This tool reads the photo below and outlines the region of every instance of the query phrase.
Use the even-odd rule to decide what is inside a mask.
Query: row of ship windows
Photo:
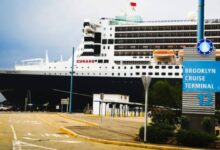
[[[112,30],[112,27],[108,28],[111,30]],[[103,29],[106,30],[105,26]]]
[[[117,45],[113,48],[116,50],[135,50],[150,49],[182,49],[186,47],[194,47],[197,45],[195,44],[185,44],[185,43],[182,45],[173,45],[175,44],[171,45]],[[215,49],[220,49],[220,44],[215,43],[214,45]],[[138,55],[140,54],[135,54]]]
[[[167,72],[169,73],[164,72],[158,73],[160,72],[153,72],[155,73],[151,72],[147,72],[149,73],[144,72],[140,73],[141,72],[136,72],[135,75],[148,75],[152,76],[153,75],[157,76],[161,75],[162,76],[167,76],[165,75],[171,76],[176,75],[174,76],[178,76],[181,74],[178,72],[173,73],[171,72]],[[128,75],[133,76],[133,73],[119,73],[115,74],[117,73],[112,73],[112,76],[116,75],[120,76],[121,75],[127,76]],[[64,74],[60,73],[56,73],[52,74],[53,73],[47,73],[49,74],[43,73],[46,75],[68,75],[68,73],[62,73]],[[96,74],[97,73],[93,73],[93,75],[102,75],[102,73]],[[87,76],[88,75],[92,75],[92,73],[87,73]],[[86,75],[86,73],[81,73],[81,75],[85,75]],[[79,73],[76,73],[76,75],[80,75]],[[104,74],[107,75],[107,73]]]
[[[197,39],[195,38],[183,38],[179,39],[117,39],[115,40],[115,44],[123,44],[138,43],[146,43],[144,44],[149,43],[196,43]],[[214,42],[220,41],[220,39],[209,39],[212,40]]]
[[[115,33],[115,37],[118,38],[127,37],[125,38],[132,37],[193,37],[197,36],[197,32],[196,31],[194,32],[154,32],[138,33]],[[218,36],[220,35],[220,31],[206,31],[205,34],[205,36]]]
[[[102,40],[102,44],[122,44],[139,43],[146,43],[144,44],[149,43],[196,43],[197,41],[196,37],[192,38],[182,38],[178,39],[176,38],[162,39],[164,38],[160,39],[115,39],[117,40],[109,39],[104,39]],[[220,42],[220,38],[209,38],[211,41],[215,43]],[[92,45],[84,45],[84,48],[94,48],[94,46]],[[106,47],[109,49],[110,49],[110,46]],[[105,46],[103,46],[103,49],[105,49]],[[220,35],[220,31],[219,34],[217,35]],[[162,36],[157,36],[160,37]]]
[[[168,75],[169,76],[173,76],[173,75],[178,76],[181,74],[177,72],[175,73],[170,72],[168,73],[162,72],[161,74],[158,72],[153,73],[151,72],[147,72],[149,73],[144,72],[140,73],[141,72],[136,72],[135,75],[148,75],[153,76],[151,75],[160,76],[158,75],[164,76]],[[112,76],[116,75],[120,76],[121,75],[127,76],[128,75],[133,76],[133,73],[128,74],[130,73],[123,73],[125,74],[121,73],[117,73],[119,74],[112,73]],[[51,74],[53,73],[48,73],[48,75],[61,75],[59,76],[64,75],[69,75],[67,73],[63,74],[61,73],[57,73]],[[88,75],[92,75],[93,74],[88,73],[87,74],[87,75]],[[80,74],[82,75],[86,75],[86,74],[85,73]],[[76,73],[76,75],[80,75],[79,73]],[[94,75],[96,75],[94,72],[93,75]],[[47,75],[46,72],[45,75]],[[101,73],[98,74],[101,75]],[[104,74],[107,75],[107,73]]]
[[[106,37],[106,34],[103,34],[103,37]],[[112,36],[112,34],[108,34],[110,35],[111,38]]]
[[[197,28],[197,26],[195,25],[183,25],[179,26],[140,26],[124,27],[117,27],[116,26],[115,31],[150,31],[165,30],[196,30]],[[205,25],[205,29],[220,29],[220,24],[212,24],[210,25]]]
[[[53,67],[49,66],[49,69],[53,69],[51,68],[56,69],[56,67]],[[68,67],[65,67],[66,70]],[[72,68],[71,66],[70,69]]]
[[[135,74],[131,73],[113,73],[110,75],[115,76],[125,76],[129,75],[127,76],[131,75],[129,76],[137,75],[135,76],[144,75],[142,76],[146,75],[153,76],[151,75],[158,76],[167,76],[165,75],[171,76],[176,75],[174,76],[178,76],[181,74],[178,72],[173,73],[171,72],[168,73],[164,72],[160,72],[162,73],[157,72],[153,73],[154,72],[147,72],[149,73],[144,72],[140,73],[141,72],[136,72]],[[107,73],[103,74],[104,73],[95,74],[97,73],[89,73],[85,74],[87,73],[83,73],[79,74],[81,73],[76,73],[76,75],[107,75]]]
[[[143,44],[150,43],[196,43],[197,41],[197,39],[195,38],[183,38],[179,39],[175,38],[174,39],[170,38],[172,39],[117,39],[115,40],[115,44],[124,44],[139,43],[145,43]],[[220,38],[207,38],[210,39],[212,42],[216,43],[220,42]]]
[[[129,68],[127,69],[133,69],[134,68],[139,69],[143,68],[141,69],[148,69],[146,68],[151,69],[175,69],[173,68],[178,69],[180,69],[180,66],[177,65],[173,66],[169,65],[169,66],[164,65],[162,66],[138,66],[132,67],[134,66],[126,67],[128,66],[121,67],[125,69]],[[117,67],[114,67],[113,65],[112,69],[115,69]],[[120,69],[121,69],[121,68],[119,65],[117,68]]]
[[[160,76],[158,75],[164,76],[168,75],[169,76],[176,75],[174,76],[178,76],[181,74],[177,72],[176,73],[168,72],[170,73],[160,72],[162,73],[156,72],[153,74],[153,72],[149,72],[148,75],[153,76],[151,75]],[[135,75],[147,75],[147,73],[145,72],[139,73],[141,72],[136,72]],[[116,74],[117,75],[120,76],[122,74],[120,73]],[[133,73],[130,73],[130,76],[133,76]],[[124,77],[125,76],[128,74],[124,73]],[[113,77],[115,74],[113,73],[112,73]]]
[[[159,66],[134,66],[136,67],[132,66],[123,66],[125,67],[117,66],[119,67],[112,66],[112,69],[135,69],[133,68],[138,69],[148,69],[146,68],[151,69],[180,69],[180,66],[176,65],[172,65],[166,66],[167,65],[163,65]],[[104,68],[104,67],[99,66],[99,70],[100,69]],[[105,69],[109,69],[108,68],[106,65],[105,68]],[[81,67],[83,70],[84,68],[85,67]],[[80,67],[75,67],[78,69]],[[89,65],[87,68],[88,69],[89,69]],[[85,68],[86,70],[86,66]]]
[[[133,58],[137,58],[138,55],[139,57],[140,58],[144,58],[142,57],[149,58],[154,58],[151,56],[153,56],[152,52],[146,51],[114,51],[114,56],[133,56]]]
[[[138,49],[136,50],[143,49],[182,49],[186,47],[193,47],[197,44],[192,44],[174,45],[175,44],[169,45],[164,45],[160,44],[162,45],[117,45],[113,48],[116,50],[133,50]],[[215,48],[220,47],[220,44],[219,47],[216,43]]]
[[[147,60],[143,61],[122,61],[122,64],[125,65],[146,65],[150,64],[150,61],[145,61]]]
[[[71,73],[44,73],[44,75],[61,75],[59,76],[64,75],[68,76],[67,75]]]
[[[105,47],[104,45],[103,48],[104,49],[110,49],[110,46]]]
[[[114,42],[114,40],[112,39],[102,39],[102,44],[113,44]]]

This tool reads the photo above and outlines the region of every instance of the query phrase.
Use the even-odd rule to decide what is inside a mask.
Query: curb
[[[162,150],[192,150],[192,148],[185,148],[169,146],[161,146],[149,144],[139,144],[127,142],[115,141],[101,139],[95,138],[90,137],[78,134],[75,132],[71,130],[64,127],[61,127],[60,130],[65,133],[74,137],[78,137],[78,138],[90,141],[95,142],[106,144],[111,144],[121,146],[127,146],[141,148],[157,149]]]
[[[68,119],[82,123],[90,126],[100,126],[96,123],[90,122],[78,119],[71,117],[58,113],[57,114],[58,116]]]

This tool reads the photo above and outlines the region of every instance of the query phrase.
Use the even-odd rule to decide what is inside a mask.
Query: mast
[[[49,61],[48,50],[46,50],[45,63],[49,63]]]

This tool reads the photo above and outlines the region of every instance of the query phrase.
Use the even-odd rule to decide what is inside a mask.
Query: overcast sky
[[[19,62],[19,60],[23,59],[39,57],[44,57],[46,48],[48,50],[50,59],[55,60],[60,58],[61,54],[65,59],[69,58],[73,44],[77,48],[82,37],[82,26],[83,20],[87,18],[96,22],[102,17],[108,17],[112,18],[121,13],[124,8],[126,8],[130,1],[128,0],[0,0],[0,68],[12,68],[15,62]],[[137,4],[137,13],[141,15],[144,20],[179,19],[187,19],[187,15],[191,12],[197,12],[197,4],[198,0],[136,0]],[[206,18],[220,18],[220,12],[219,8],[220,4],[220,0],[206,0]]]

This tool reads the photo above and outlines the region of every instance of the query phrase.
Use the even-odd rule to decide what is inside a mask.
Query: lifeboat
[[[183,50],[179,50],[178,52],[178,56],[179,58],[177,60],[177,64],[182,64],[184,51]]]
[[[174,61],[175,53],[175,51],[173,50],[154,50],[153,52],[153,56],[156,61],[161,63],[165,62],[163,63],[174,63],[175,59]]]
[[[183,50],[179,50],[178,53],[178,57],[183,57]]]
[[[216,57],[220,57],[220,49],[217,49],[215,52]]]
[[[158,58],[162,58],[171,57],[175,56],[175,51],[173,50],[154,50],[153,52],[153,56]]]

